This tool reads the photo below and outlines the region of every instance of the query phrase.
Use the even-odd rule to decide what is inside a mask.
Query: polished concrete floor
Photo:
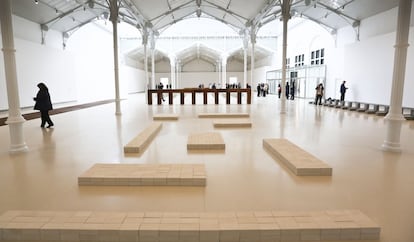
[[[402,153],[388,153],[381,150],[385,134],[385,125],[383,117],[326,107],[310,105],[307,100],[287,101],[287,113],[281,116],[278,98],[271,95],[265,98],[253,97],[252,105],[162,105],[146,106],[144,94],[135,94],[122,102],[122,116],[116,116],[114,103],[52,116],[55,125],[55,129],[40,129],[40,120],[29,120],[24,125],[25,139],[30,151],[20,154],[9,154],[9,126],[0,126],[0,213],[9,210],[85,210],[128,211],[177,211],[188,212],[211,211],[292,210],[359,209],[382,227],[381,242],[414,242],[414,121],[404,121],[401,134]],[[78,187],[77,177],[95,163],[128,163],[147,164],[170,163],[205,163],[207,174],[207,187]],[[333,177],[297,177],[261,147],[263,138],[286,138],[333,167]],[[153,113],[179,113],[179,121],[165,121],[161,131],[142,155],[124,155],[122,147],[151,122]],[[199,112],[250,112],[253,128],[214,129],[211,119],[200,119],[196,117]],[[187,138],[191,132],[216,131],[221,133],[226,145],[225,152],[188,152],[186,148]]]

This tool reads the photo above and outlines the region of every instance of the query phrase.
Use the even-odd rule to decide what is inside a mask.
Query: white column
[[[176,63],[175,56],[170,56],[170,67],[171,75],[170,84],[174,86],[175,88],[176,76]]]
[[[145,30],[144,30],[142,38],[142,42],[144,49],[144,66],[145,74],[146,88],[148,89],[150,88],[149,83],[148,66],[148,32]]]
[[[247,78],[247,59],[248,43],[248,39],[246,34],[244,37],[243,43],[244,57],[244,64],[243,81],[243,88],[246,88],[246,84],[248,83]],[[249,84],[252,85],[252,84],[253,83]]]
[[[255,60],[255,50],[256,36],[254,32],[255,31],[253,27],[252,29],[251,38],[251,82],[253,85],[254,77]]]
[[[217,61],[216,62],[218,77],[218,83],[222,84],[220,83],[222,83],[221,79],[222,81],[221,66],[221,61],[219,60]],[[222,85],[221,88],[224,88]]]
[[[227,75],[226,77],[227,71],[227,57],[226,55],[222,55],[221,63],[222,71],[222,81],[221,83],[222,87],[226,87],[225,86],[227,82]]]
[[[155,37],[153,31],[151,31],[151,72],[151,83],[152,89],[155,89],[155,84],[156,86],[155,79]]]
[[[145,84],[146,82],[145,89],[145,94],[146,98],[145,99],[147,103],[148,101],[148,89],[150,89],[149,83],[148,66],[148,56],[147,51],[148,37],[148,33],[145,28],[142,35],[142,42],[144,49],[144,62],[145,80]]]
[[[401,128],[404,118],[402,114],[402,103],[404,86],[406,66],[407,49],[409,45],[408,41],[410,25],[410,20],[412,1],[410,0],[399,0],[398,16],[398,20],[396,38],[394,61],[394,65],[392,86],[390,107],[389,112],[385,118],[387,125],[387,131],[385,140],[382,146],[385,151],[401,152],[400,140]]]
[[[117,0],[110,0],[110,21],[112,22],[113,30],[113,39],[114,59],[114,63],[115,85],[115,100],[116,110],[115,114],[117,115],[121,115],[120,96],[119,79],[119,73],[118,52],[118,35],[117,31],[118,17],[118,12],[119,8]]]
[[[179,84],[181,80],[181,69],[182,71],[181,61],[178,60],[177,63],[177,76],[175,88],[180,88],[180,84]]]
[[[25,142],[23,132],[23,124],[26,120],[21,116],[19,97],[17,76],[15,56],[14,39],[12,21],[11,0],[0,0],[0,19],[1,29],[3,48],[2,48],[4,59],[6,81],[8,101],[9,111],[9,116],[6,122],[8,124],[10,133],[10,153],[19,153],[29,150]]]
[[[281,96],[281,106],[280,113],[282,114],[286,113],[286,94],[285,96],[286,88],[286,66],[287,46],[287,31],[288,21],[290,17],[290,1],[286,0],[284,0],[283,3],[282,8],[283,28],[283,35],[282,66],[282,80],[281,87],[282,91]]]

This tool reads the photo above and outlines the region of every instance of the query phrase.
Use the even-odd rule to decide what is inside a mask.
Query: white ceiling
[[[180,20],[190,18],[205,17],[217,20],[226,24],[232,28],[238,33],[255,33],[265,24],[280,18],[281,13],[280,0],[117,0],[120,5],[120,20],[135,26],[142,32],[144,28],[157,34]],[[37,5],[35,0],[12,0],[12,6],[14,14],[41,25],[43,30],[52,29],[69,35],[82,26],[98,19],[107,19],[109,15],[108,0],[37,0]],[[359,21],[398,6],[398,0],[291,0],[291,15],[314,21],[330,31],[334,31],[347,25],[359,25]],[[183,59],[189,61],[198,57],[203,58],[210,62],[218,56],[206,46],[194,45],[178,54]],[[242,49],[232,54],[231,58],[241,59],[240,54]],[[265,51],[257,52],[264,57],[268,55]],[[164,58],[162,53],[159,58]],[[139,50],[135,53],[143,52]]]
[[[253,26],[259,28],[268,22],[280,17],[280,0],[117,0],[120,4],[120,19],[135,26],[142,27],[146,26],[159,32],[178,21],[200,15],[218,20],[230,26],[239,31]],[[35,4],[35,0],[12,0],[12,6],[14,14],[61,32],[69,32],[84,24],[99,18],[107,17],[108,9],[108,0],[38,0],[39,4]],[[398,0],[292,0],[292,12],[295,16],[310,19],[332,29],[337,29],[390,9],[398,6]]]

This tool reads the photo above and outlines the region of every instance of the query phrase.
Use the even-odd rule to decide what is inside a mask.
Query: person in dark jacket
[[[343,82],[340,87],[340,95],[341,93],[340,97],[340,101],[343,103],[344,102],[346,90],[348,89],[345,85],[346,81],[343,81]]]
[[[49,92],[47,87],[44,83],[40,83],[36,86],[40,89],[39,90],[36,96],[36,97],[33,98],[35,102],[34,110],[39,110],[41,114],[41,127],[44,128],[46,123],[48,124],[47,128],[54,126],[54,124],[50,118],[49,114],[49,110],[53,109]]]

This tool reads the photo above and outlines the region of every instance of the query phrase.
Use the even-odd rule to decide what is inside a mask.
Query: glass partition
[[[294,86],[295,97],[308,98],[315,98],[315,88],[318,83],[323,83],[325,87],[326,73],[326,65],[313,65],[311,66],[300,66],[286,69],[286,81],[290,87]],[[278,86],[282,80],[282,70],[278,70],[268,71],[266,74],[266,79],[269,86],[269,94],[277,94]]]

